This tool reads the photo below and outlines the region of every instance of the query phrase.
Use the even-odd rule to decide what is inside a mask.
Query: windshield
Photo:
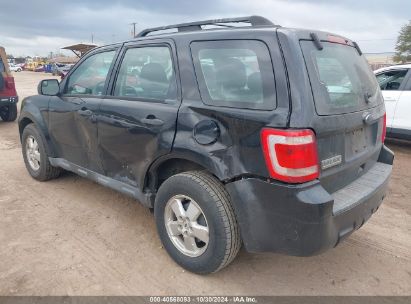
[[[381,102],[381,100],[378,88],[378,84],[368,64],[364,58],[360,56],[355,48],[347,45],[327,42],[322,42],[323,46],[323,50],[318,50],[312,41],[301,41],[301,45],[306,63],[313,91],[317,113],[321,115],[340,114],[358,111],[375,106]]]

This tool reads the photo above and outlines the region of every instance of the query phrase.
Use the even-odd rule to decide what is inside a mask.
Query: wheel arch
[[[153,193],[156,193],[161,184],[168,178],[176,174],[189,171],[206,171],[221,181],[224,177],[218,166],[209,159],[200,154],[192,153],[189,155],[173,154],[169,154],[154,161],[147,171],[144,180],[145,180],[144,187]]]
[[[34,124],[43,138],[46,144],[47,151],[50,156],[56,156],[55,151],[53,146],[48,132],[46,123],[44,121],[43,117],[39,112],[37,116],[31,112],[22,112],[20,115],[18,123],[20,139],[21,142],[24,129],[30,124]]]

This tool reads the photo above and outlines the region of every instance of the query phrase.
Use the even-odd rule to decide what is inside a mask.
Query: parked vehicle
[[[38,65],[34,70],[34,72],[45,72],[45,66],[43,65]]]
[[[61,78],[61,79],[65,79],[64,78],[69,72],[74,65],[75,64],[68,64],[66,65],[60,69],[60,74],[59,74]]]
[[[234,259],[243,243],[246,250],[253,252],[271,251],[300,256],[314,255],[333,247],[365,223],[379,207],[386,193],[394,155],[384,144],[385,130],[385,108],[378,84],[357,44],[348,39],[325,32],[283,28],[262,17],[252,17],[212,20],[148,29],[140,33],[137,39],[92,50],[78,62],[60,84],[57,80],[43,80],[38,87],[39,95],[26,98],[23,102],[19,123],[24,161],[31,176],[40,181],[56,178],[62,169],[71,171],[136,198],[144,205],[153,209],[159,235],[165,249],[178,264],[192,272],[205,273],[218,271]],[[179,32],[157,35],[161,30],[174,30]],[[232,26],[237,23],[247,23],[251,26]]]
[[[67,65],[65,64],[57,63],[53,63],[52,66],[52,75],[55,76],[61,76],[61,69]]]
[[[63,79],[74,65],[75,64],[64,64],[55,63],[52,67],[52,72],[53,76],[60,76],[62,80]]]
[[[387,137],[409,140],[411,140],[411,64],[406,64],[404,65],[398,65],[387,67],[374,71],[380,86],[384,98],[387,116]]]
[[[17,106],[18,98],[15,86],[14,79],[10,71],[5,50],[3,47],[0,47],[0,118],[4,121],[12,121],[16,120],[17,116]]]
[[[10,71],[15,72],[21,72],[22,70],[22,68],[18,65],[10,65],[9,68],[10,66]]]

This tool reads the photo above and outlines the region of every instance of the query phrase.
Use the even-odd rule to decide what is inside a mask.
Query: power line
[[[133,22],[129,24],[133,26],[133,38],[137,37],[136,36],[136,24],[139,24],[137,22]]]
[[[380,39],[368,39],[356,40],[359,41],[388,41],[397,40],[397,38],[382,38]]]

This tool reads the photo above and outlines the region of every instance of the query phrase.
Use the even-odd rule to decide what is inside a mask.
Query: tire
[[[23,70],[19,68],[18,70],[17,68],[17,72],[21,72]]]
[[[223,184],[213,176],[202,171],[191,171],[175,175],[167,179],[161,186],[157,194],[154,209],[154,213],[159,236],[166,250],[176,263],[189,271],[200,274],[216,272],[230,264],[237,255],[241,246],[240,232],[229,196]],[[180,222],[172,206],[182,206],[186,218]],[[194,221],[192,216],[188,219],[189,215],[198,214],[198,212],[191,212],[193,205],[202,214]],[[191,241],[194,237],[195,243],[189,242],[190,246],[184,246],[187,236]],[[203,240],[207,239],[204,233],[208,228],[208,242]],[[189,233],[185,228],[188,220]],[[200,235],[202,240],[196,236]],[[199,230],[202,234],[197,234]],[[186,248],[196,248],[192,250]],[[170,233],[170,231],[178,233]]]
[[[57,178],[60,174],[62,170],[60,168],[52,166],[49,161],[49,154],[45,145],[45,141],[40,133],[34,124],[30,124],[23,130],[22,139],[22,151],[25,164],[28,171],[31,176],[35,179],[39,181],[45,181]],[[33,165],[34,160],[29,159],[29,154],[27,151],[31,138],[37,143],[38,150],[37,148],[33,149],[38,151],[37,155],[34,151],[33,154],[40,156],[35,160],[39,160],[38,164],[36,163],[38,167]]]
[[[17,106],[16,104],[12,104],[12,105],[5,106],[1,108],[0,109],[0,116],[3,121],[8,122],[15,121],[17,117]]]

